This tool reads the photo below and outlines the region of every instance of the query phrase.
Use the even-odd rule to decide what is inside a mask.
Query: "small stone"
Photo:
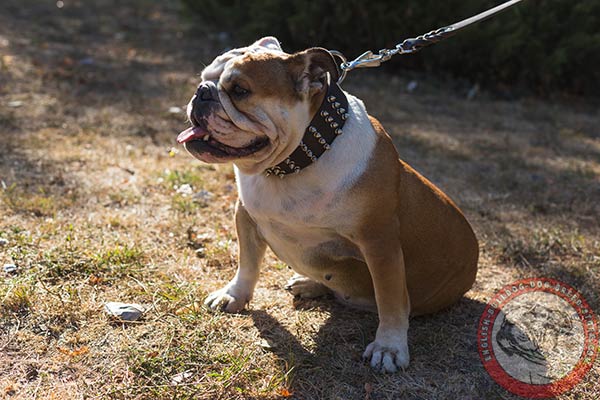
[[[193,372],[191,371],[184,371],[184,372],[177,374],[172,377],[171,384],[175,385],[180,384],[187,380],[193,376]]]
[[[181,107],[174,106],[169,108],[168,112],[172,114],[179,114],[183,111]]]
[[[17,266],[14,264],[12,264],[8,263],[10,264],[5,264],[3,267],[5,273],[8,274],[13,274],[17,272]]]
[[[182,184],[176,191],[176,192],[184,196],[187,196],[192,194],[193,192],[191,185],[187,184]]]
[[[259,341],[255,342],[256,345],[264,349],[272,349],[275,347],[269,343],[266,339],[262,339]]]
[[[92,57],[87,57],[80,60],[79,61],[80,65],[92,65],[96,62],[95,61]]]
[[[5,238],[0,238],[0,246],[6,246],[8,244],[8,240]]]
[[[135,321],[139,319],[144,313],[145,309],[142,305],[136,304],[132,304],[117,302],[107,302],[104,306],[105,311],[110,315],[126,321]]]
[[[418,83],[416,80],[412,80],[407,84],[406,89],[409,93],[411,93],[418,87]]]
[[[467,100],[471,100],[476,97],[479,93],[480,89],[479,84],[475,84],[475,85],[471,87],[471,88],[468,92],[466,98],[467,96]]]
[[[206,190],[201,190],[193,195],[193,200],[199,202],[207,202],[214,198],[214,194],[213,193]]]
[[[23,102],[21,101],[15,100],[17,101],[12,101],[8,102],[8,106],[13,108],[17,108],[22,106],[23,104]]]

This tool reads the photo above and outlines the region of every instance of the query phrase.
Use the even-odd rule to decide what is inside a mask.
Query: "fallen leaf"
[[[16,388],[12,385],[10,384],[6,386],[4,390],[6,395],[8,396],[12,396],[16,394]]]
[[[96,285],[102,283],[103,281],[102,277],[94,276],[96,275],[90,275],[89,280],[88,278],[88,283],[91,285]]]
[[[61,347],[58,347],[59,352],[68,356],[73,357],[79,356],[85,354],[89,352],[89,347],[87,346],[83,346],[77,349],[73,350]]]
[[[372,384],[368,382],[364,384],[365,391],[366,393],[365,400],[371,400],[371,395],[373,391]]]
[[[72,66],[74,64],[74,60],[73,59],[69,57],[65,57],[63,60],[63,65],[67,66],[68,67]]]

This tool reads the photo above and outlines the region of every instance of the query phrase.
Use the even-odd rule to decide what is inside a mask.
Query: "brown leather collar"
[[[298,147],[282,162],[265,170],[266,176],[274,175],[283,178],[287,175],[293,173],[298,173],[304,168],[316,161],[326,151],[330,149],[331,145],[337,136],[341,135],[344,124],[348,117],[348,101],[342,90],[337,83],[333,83],[328,86],[328,91],[319,109],[308,126]]]

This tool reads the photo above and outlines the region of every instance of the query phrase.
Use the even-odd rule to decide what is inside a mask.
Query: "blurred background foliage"
[[[419,70],[469,81],[491,89],[524,88],[542,95],[553,93],[599,96],[600,90],[600,0],[527,0],[493,18],[469,28],[450,39],[411,56],[397,56],[384,65],[386,70],[396,74],[408,69]],[[502,2],[486,0],[371,0],[328,0],[316,1],[292,0],[182,0],[192,16],[215,31],[231,33],[233,45],[244,45],[264,35],[274,35],[281,41],[285,50],[290,52],[314,46],[340,50],[351,59],[367,50],[393,47],[405,38],[416,36],[474,15]]]

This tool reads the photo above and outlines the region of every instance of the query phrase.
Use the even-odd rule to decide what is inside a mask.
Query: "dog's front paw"
[[[231,285],[228,285],[221,289],[211,293],[206,299],[204,303],[209,309],[216,311],[224,311],[232,313],[240,312],[250,300],[250,296],[236,290],[235,286]]]
[[[410,358],[406,338],[402,339],[383,340],[377,339],[368,345],[363,355],[363,359],[370,362],[371,367],[378,371],[386,373],[394,373],[398,371],[398,369],[405,369],[409,364]]]

